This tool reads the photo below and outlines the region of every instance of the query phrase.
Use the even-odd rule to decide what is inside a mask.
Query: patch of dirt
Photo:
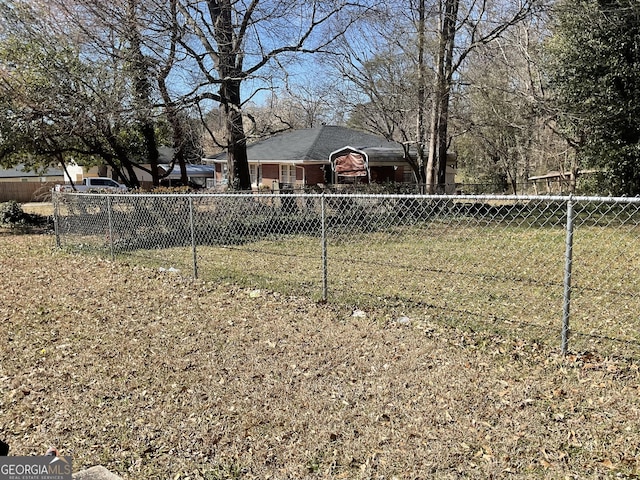
[[[74,471],[100,464],[127,479],[164,478],[574,478],[640,475],[640,413],[638,365],[581,353],[562,358],[546,352],[535,343],[511,342],[429,323],[426,318],[397,316],[328,305],[275,293],[187,279],[171,273],[55,251],[53,236],[1,235],[0,240],[1,283],[0,320],[0,438],[11,444],[11,455],[41,455],[51,444],[74,459]]]
[[[30,202],[28,203],[23,203],[21,206],[25,213],[36,214],[46,216],[54,216],[54,210],[52,202]]]

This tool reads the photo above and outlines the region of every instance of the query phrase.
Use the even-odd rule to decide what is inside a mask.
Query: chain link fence
[[[496,344],[506,338],[529,345],[544,345],[567,352],[596,352],[603,355],[635,356],[640,344],[640,290],[638,270],[640,263],[640,199],[594,197],[508,196],[451,196],[327,194],[114,195],[53,193],[57,246],[118,259],[123,258],[167,272],[178,272],[211,281],[268,289],[287,295],[302,295],[341,306],[384,322],[414,322],[427,329],[434,321],[487,334]]]

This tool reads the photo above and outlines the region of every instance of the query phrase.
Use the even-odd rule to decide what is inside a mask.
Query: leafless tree
[[[220,105],[225,119],[225,137],[222,142],[226,149],[229,168],[229,184],[233,189],[245,190],[250,188],[250,178],[246,150],[247,140],[243,107],[280,72],[294,67],[298,55],[325,52],[368,7],[356,1],[340,0],[254,0],[243,2],[229,0],[179,1],[178,9],[183,20],[182,31],[191,33],[181,38],[181,46],[197,68],[197,81],[191,84],[194,97],[200,102],[210,100]]]
[[[162,123],[167,122],[170,132],[170,141],[174,151],[172,163],[179,165],[183,183],[187,182],[186,169],[186,148],[192,140],[192,123],[188,121],[189,99],[185,98],[172,85],[175,81],[174,75],[182,58],[178,48],[181,34],[177,1],[141,0],[115,0],[111,2],[103,2],[99,0],[52,0],[84,34],[87,52],[95,57],[110,59],[115,73],[123,78],[125,87],[130,91],[131,101],[121,108],[130,108],[135,119],[145,152],[145,162],[148,168],[141,163],[136,164],[137,169],[148,170],[156,186],[161,178],[158,168],[160,140],[157,135]]]
[[[431,109],[429,151],[426,169],[427,187],[431,192],[436,191],[438,185],[443,187],[446,177],[446,157],[449,144],[448,132],[449,122],[449,111],[452,89],[456,80],[455,78],[465,64],[468,56],[477,49],[501,37],[503,33],[526,19],[542,6],[544,0],[522,0],[518,2],[505,2],[501,0],[437,0],[437,28],[436,33],[438,46],[435,59],[435,86]]]
[[[352,41],[344,50],[344,58],[348,60],[339,68],[365,95],[365,103],[378,104],[385,121],[378,124],[380,132],[392,138],[416,145],[417,158],[413,166],[419,182],[426,181],[428,192],[434,192],[445,183],[446,157],[451,141],[449,129],[450,109],[455,88],[468,63],[467,59],[471,53],[501,37],[504,33],[530,16],[541,4],[543,0],[524,0],[517,3],[498,0],[397,0],[389,3],[383,17],[372,18],[370,23],[361,27],[369,43],[373,42],[377,47],[373,51]],[[393,81],[406,88],[412,108],[399,107],[407,101],[397,101],[390,88],[380,91],[381,80],[367,68],[377,61],[400,66],[401,73]],[[369,113],[370,120],[377,117]],[[394,77],[388,74],[387,81]]]
[[[416,45],[420,24],[420,16],[416,6],[405,0],[385,2],[385,8],[379,8],[366,19],[351,30],[340,44],[339,56],[334,56],[329,62],[335,71],[336,82],[340,87],[340,101],[351,109],[348,124],[380,135],[403,146],[406,160],[412,168],[418,183],[424,183],[424,165],[421,155],[424,143],[424,128],[421,128],[426,103],[430,97],[430,81],[433,77],[428,54],[432,41],[426,34]],[[417,145],[417,160],[414,152]],[[423,19],[423,32],[426,24]]]
[[[246,135],[249,141],[256,141],[290,130],[312,128],[328,123],[335,124],[341,122],[335,118],[338,114],[333,100],[334,94],[333,90],[334,86],[324,82],[320,79],[304,79],[301,83],[299,79],[294,83],[287,83],[284,87],[274,88],[260,104],[249,103],[244,107]]]
[[[466,87],[459,122],[462,126],[463,137],[460,143],[466,151],[466,166],[477,173],[482,180],[503,176],[512,193],[518,193],[519,186],[525,185],[529,177],[536,173],[545,173],[549,170],[572,172],[575,166],[565,163],[571,156],[566,155],[567,145],[549,124],[551,118],[544,107],[547,101],[542,70],[543,44],[549,34],[545,17],[531,17],[510,29],[499,38],[472,53],[468,58],[468,66],[462,77]]]

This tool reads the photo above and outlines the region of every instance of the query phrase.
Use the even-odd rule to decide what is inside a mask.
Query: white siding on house
[[[251,181],[252,186],[257,187],[262,181],[262,167],[260,164],[250,163],[249,165]]]

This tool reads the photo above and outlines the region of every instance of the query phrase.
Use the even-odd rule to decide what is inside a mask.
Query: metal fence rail
[[[594,351],[608,355],[635,355],[640,344],[639,323],[640,302],[639,267],[640,199],[596,197],[368,195],[307,194],[115,195],[54,193],[57,246],[119,258],[124,256],[165,271],[178,271],[209,280],[231,282],[324,300],[364,312],[381,321],[414,321],[428,328],[429,322],[445,322],[475,330],[481,329],[496,339],[509,338],[530,344],[548,344],[566,351]]]

